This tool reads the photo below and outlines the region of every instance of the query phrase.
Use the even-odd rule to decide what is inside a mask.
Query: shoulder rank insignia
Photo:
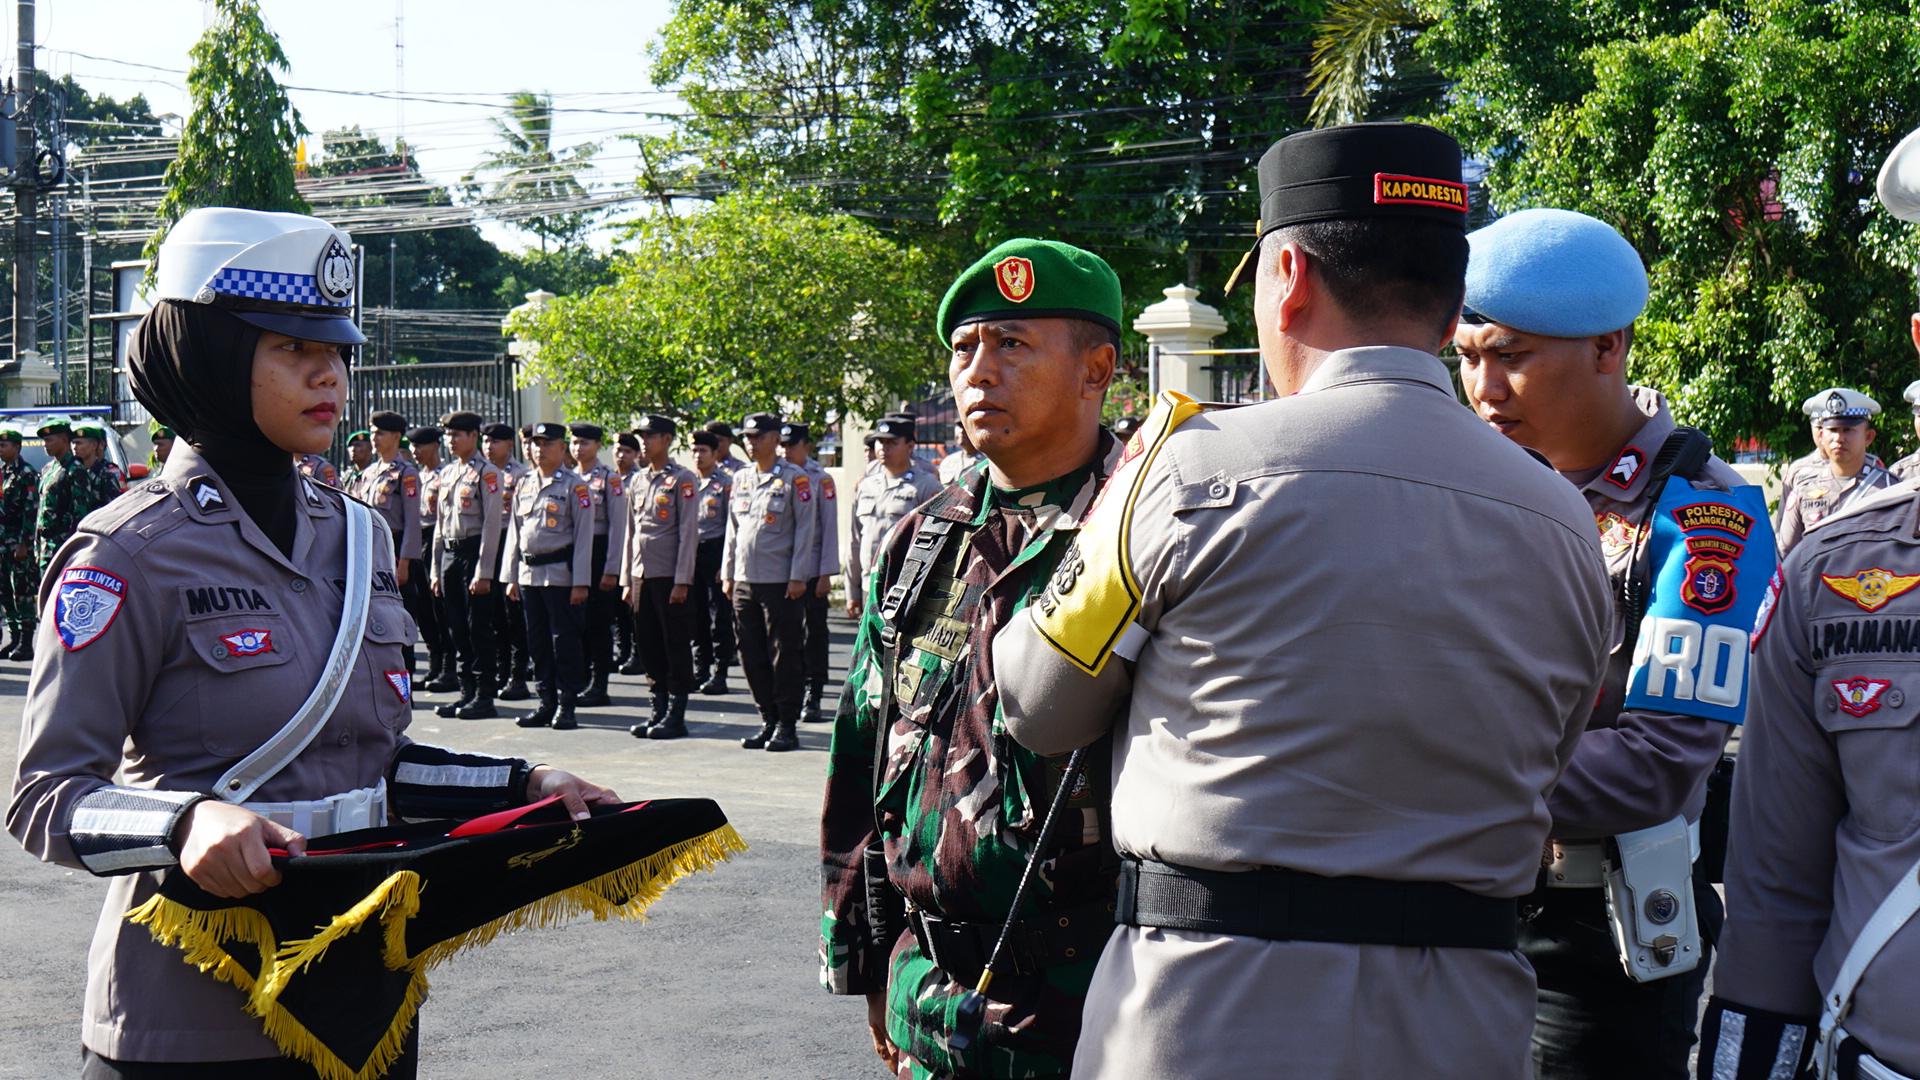
[[[1892,684],[1888,680],[1863,677],[1855,677],[1851,679],[1833,681],[1832,685],[1837,695],[1839,709],[1851,716],[1862,717],[1878,710],[1882,704],[1882,697]]]
[[[1896,575],[1885,569],[1875,567],[1850,575],[1821,575],[1821,580],[1830,590],[1852,602],[1862,609],[1871,612],[1879,610],[1893,600],[1920,585],[1920,575]]]
[[[1624,490],[1630,488],[1634,480],[1638,475],[1645,460],[1643,451],[1633,446],[1628,446],[1622,450],[1608,470],[1606,477],[1609,483]]]

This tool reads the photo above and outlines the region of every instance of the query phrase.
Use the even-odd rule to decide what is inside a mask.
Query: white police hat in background
[[[1881,413],[1882,408],[1875,400],[1858,391],[1841,387],[1833,387],[1815,394],[1803,403],[1803,412],[1816,421],[1839,420],[1862,420]]]
[[[1920,411],[1920,380],[1915,380],[1907,385],[1903,393],[1903,400],[1916,407],[1916,411]]]
[[[1879,199],[1895,218],[1906,221],[1920,221],[1920,129],[1905,136],[1889,154],[1879,173],[1876,186]]]
[[[350,236],[320,219],[305,215],[227,208],[202,208],[191,211],[172,227],[159,250],[155,272],[156,298],[212,304],[259,328],[311,341],[339,344],[362,344],[367,340],[352,320],[355,278]]]

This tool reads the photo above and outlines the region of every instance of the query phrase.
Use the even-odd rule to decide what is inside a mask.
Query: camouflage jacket
[[[48,562],[85,516],[119,495],[118,470],[102,460],[92,467],[81,464],[77,457],[70,454],[64,458],[50,461],[42,468],[40,476],[40,500],[37,518],[38,545],[37,556],[42,565]]]
[[[35,532],[39,503],[40,475],[21,458],[17,458],[12,465],[0,465],[0,547],[9,550],[32,540]]]
[[[862,853],[882,829],[889,880],[911,907],[941,918],[993,924],[1003,922],[1066,760],[1041,758],[1011,742],[993,685],[991,646],[994,632],[1042,591],[1119,454],[1119,445],[1103,433],[1099,460],[1038,489],[1010,492],[991,489],[984,469],[969,472],[908,517],[892,532],[873,573],[833,734],[823,818],[822,985],[837,995],[887,990],[889,1035],[909,1057],[914,1077],[1064,1077],[1070,1069],[1083,1000],[1099,947],[1030,976],[1001,971],[993,981],[984,1026],[966,1054],[949,1044],[957,1008],[968,990],[936,966],[904,926],[889,951],[872,945]],[[1106,829],[1108,754],[1098,748],[1087,756],[1091,782],[1077,789],[1018,919],[1112,901],[1116,866]],[[912,609],[897,614],[898,648],[884,647],[883,604],[923,523],[931,517],[955,523]],[[876,742],[882,722],[888,726],[876,816]]]

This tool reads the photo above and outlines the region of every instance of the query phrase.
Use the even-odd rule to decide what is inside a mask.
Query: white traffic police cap
[[[367,340],[353,321],[355,275],[350,236],[320,219],[305,215],[230,208],[202,208],[191,211],[172,227],[157,253],[156,298],[214,305],[259,328],[311,341],[339,344],[362,344]]]
[[[1834,387],[1817,393],[1803,403],[1803,412],[1815,421],[1864,419],[1878,414],[1883,410],[1877,402],[1863,393],[1843,387]]]
[[[1878,176],[1876,188],[1880,200],[1895,218],[1906,221],[1920,221],[1920,129],[1905,136],[1889,154]]]

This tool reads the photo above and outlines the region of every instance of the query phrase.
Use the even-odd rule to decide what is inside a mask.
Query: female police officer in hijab
[[[268,847],[302,852],[306,838],[383,824],[391,817],[468,817],[558,794],[578,818],[590,803],[615,803],[614,793],[552,768],[413,743],[405,737],[411,689],[402,650],[415,634],[396,587],[392,541],[364,506],[294,474],[293,456],[327,449],[344,402],[348,351],[365,340],[349,318],[354,280],[348,236],[312,217],[231,209],[198,209],[179,221],[159,252],[156,304],[139,325],[129,371],[136,397],[181,439],[164,473],[86,519],[53,559],[41,583],[41,624],[7,829],[39,858],[112,878],[92,946],[82,1035],[85,1077],[313,1078],[313,1068],[280,1057],[236,989],[198,971],[123,916],[152,895],[164,871],[176,866],[209,893],[234,898],[278,884]],[[387,1076],[415,1075],[412,1047]]]

